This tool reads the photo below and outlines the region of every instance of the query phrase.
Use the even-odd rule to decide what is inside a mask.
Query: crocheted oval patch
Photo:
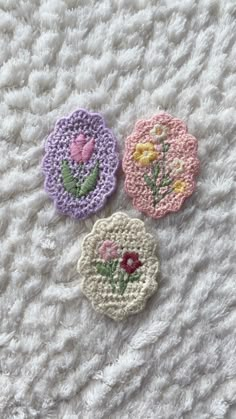
[[[96,222],[91,233],[85,238],[82,248],[82,254],[78,264],[78,271],[82,277],[81,282],[82,291],[91,301],[95,309],[107,315],[115,320],[121,320],[132,314],[136,313],[143,309],[148,298],[156,291],[157,287],[158,260],[155,254],[156,247],[152,236],[146,232],[144,224],[141,220],[135,219],[131,219],[126,215],[122,213],[116,213],[109,218],[100,220]]]
[[[91,214],[95,213],[104,206],[106,199],[113,191],[116,185],[116,180],[115,173],[119,164],[118,155],[116,149],[116,140],[111,132],[105,125],[103,117],[96,113],[91,113],[82,109],[78,109],[68,117],[64,117],[57,122],[53,131],[46,140],[45,150],[46,154],[43,161],[43,171],[45,175],[45,189],[54,201],[57,209],[62,213],[80,219],[88,217]]]
[[[184,122],[165,113],[161,113],[148,120],[141,120],[137,122],[134,131],[127,139],[125,145],[125,151],[123,161],[123,169],[126,175],[125,182],[125,190],[133,199],[133,205],[139,210],[154,218],[159,218],[170,212],[174,212],[178,211],[186,198],[192,194],[195,188],[195,177],[198,173],[199,169],[199,161],[197,157],[197,140],[187,132],[187,128]]]

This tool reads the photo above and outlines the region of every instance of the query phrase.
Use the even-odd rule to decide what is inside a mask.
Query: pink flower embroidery
[[[99,254],[102,259],[106,261],[117,258],[118,256],[118,245],[114,242],[110,240],[105,240],[102,244],[99,249]]]
[[[90,158],[94,150],[95,142],[96,141],[92,138],[87,143],[84,134],[80,134],[76,139],[74,139],[70,146],[70,151],[72,159],[76,161],[78,163],[86,163]]]

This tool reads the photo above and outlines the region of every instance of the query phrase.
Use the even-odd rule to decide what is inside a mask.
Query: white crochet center
[[[232,0],[118,0],[23,0],[0,0],[0,159],[0,235],[1,239],[0,292],[0,415],[1,419],[27,418],[104,419],[189,419],[235,418],[236,389],[235,334],[235,185],[232,180],[235,169],[236,104],[236,2]],[[199,139],[199,155],[201,166],[197,192],[186,202],[182,211],[159,220],[150,220],[131,208],[131,200],[123,193],[123,180],[119,181],[118,189],[102,213],[81,223],[56,214],[53,204],[44,191],[40,164],[43,152],[43,139],[52,128],[56,119],[73,111],[79,106],[101,112],[117,136],[121,155],[125,137],[130,133],[137,119],[150,117],[160,109],[184,119],[191,133]],[[98,217],[108,216],[118,210],[144,220],[148,231],[158,239],[161,275],[159,290],[148,303],[145,311],[118,324],[94,311],[80,290],[76,266],[80,253],[82,240]]]

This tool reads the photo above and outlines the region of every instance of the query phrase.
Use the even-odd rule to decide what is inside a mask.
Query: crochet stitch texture
[[[236,130],[236,0],[159,0],[80,0],[1,0],[0,25],[1,40],[0,93],[0,240],[0,343],[1,372],[0,377],[0,419],[236,419],[235,308],[236,184],[235,180]],[[131,199],[120,185],[99,213],[78,222],[71,218],[58,216],[52,201],[44,190],[40,164],[44,150],[42,141],[54,126],[56,119],[79,106],[101,113],[119,141],[119,151],[123,154],[123,140],[132,132],[135,122],[165,110],[187,122],[189,130],[198,140],[198,153],[201,164],[196,190],[179,211],[156,221],[131,208]],[[142,219],[157,242],[161,273],[157,292],[147,303],[145,310],[119,323],[95,312],[81,291],[76,266],[84,236],[91,232],[95,217],[105,218],[118,211],[128,212],[129,216]]]
[[[105,126],[105,122],[102,116],[97,113],[91,113],[83,109],[78,109],[68,117],[61,118],[56,124],[54,130],[47,139],[45,147],[46,153],[43,162],[43,171],[45,175],[45,189],[54,201],[59,212],[69,215],[75,218],[81,219],[85,218],[101,209],[104,205],[108,196],[112,193],[116,185],[116,180],[115,173],[118,167],[119,160],[116,150],[116,141],[111,131]]]
[[[133,205],[139,210],[154,218],[159,218],[170,212],[175,212],[179,210],[186,198],[192,194],[195,188],[195,177],[199,170],[199,162],[197,156],[197,140],[187,132],[187,128],[183,121],[168,114],[163,112],[155,116],[149,120],[141,120],[136,123],[134,131],[127,139],[125,143],[125,151],[123,161],[123,169],[126,175],[125,184],[126,191],[133,199]]]
[[[146,232],[144,224],[141,220],[135,219],[130,219],[126,214],[120,213],[116,213],[107,219],[99,220],[96,222],[90,234],[86,236],[82,246],[82,254],[78,264],[78,271],[81,276],[81,288],[83,292],[91,301],[96,310],[107,315],[115,320],[121,320],[142,310],[145,306],[147,299],[156,291],[157,287],[158,260],[156,254],[156,245],[151,235]]]

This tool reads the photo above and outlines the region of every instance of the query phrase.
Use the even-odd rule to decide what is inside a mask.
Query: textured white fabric
[[[234,406],[236,402],[235,281],[235,186],[232,179],[235,166],[236,98],[236,4],[234,0],[159,0],[99,0],[0,0],[0,85],[1,89],[0,120],[0,233],[1,237],[0,326],[0,419],[50,418],[83,419],[117,418],[152,419],[189,419],[236,418]],[[185,120],[191,133],[199,139],[199,154],[201,169],[197,192],[186,202],[182,211],[157,221],[151,220],[132,209],[130,199],[123,193],[123,180],[107,206],[98,216],[79,223],[56,214],[52,203],[44,191],[40,165],[43,152],[43,139],[52,128],[57,118],[73,111],[77,106],[103,112],[108,124],[117,135],[122,156],[123,141],[138,118],[148,118],[161,109]],[[94,312],[90,304],[80,291],[76,265],[81,249],[81,241],[98,217],[110,215],[119,209],[146,221],[146,227],[158,240],[161,265],[160,289],[150,301],[145,311],[119,324]]]

